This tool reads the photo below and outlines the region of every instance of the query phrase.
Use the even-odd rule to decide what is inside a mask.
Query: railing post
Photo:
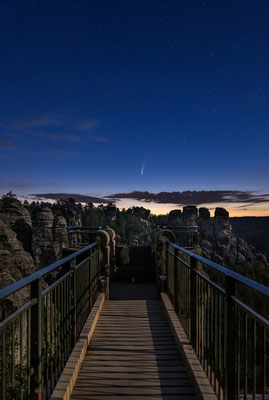
[[[88,255],[89,259],[88,264],[88,277],[89,281],[88,286],[88,291],[89,307],[89,311],[91,310],[93,303],[93,282],[92,282],[94,274],[93,256],[93,253],[92,248],[90,248],[87,255]]]
[[[169,241],[166,241],[165,244],[165,274],[168,280],[168,256],[169,245]]]
[[[197,328],[196,324],[197,318],[197,308],[196,287],[196,278],[197,260],[191,256],[190,261],[190,268],[191,266],[190,273],[190,316],[191,338],[191,344],[194,350],[196,350],[196,344]]]
[[[77,288],[77,284],[76,267],[76,258],[75,258],[70,261],[70,267],[73,272],[72,288],[73,294],[73,298],[72,317],[72,325],[73,329],[72,340],[72,346],[74,346],[75,345],[77,332],[76,333],[77,315],[77,292],[76,294]]]
[[[30,292],[31,300],[36,300],[36,304],[31,307],[31,351],[30,355],[31,363],[31,379],[30,383],[31,393],[31,400],[41,400],[43,395],[42,392],[42,323],[43,315],[42,292],[42,278],[38,278],[31,283]]]
[[[236,393],[236,367],[235,363],[236,355],[236,320],[235,305],[231,297],[236,295],[236,282],[231,276],[226,276],[225,281],[225,297],[224,320],[224,369],[225,373],[224,380],[224,400],[234,400]]]
[[[178,280],[178,268],[177,264],[178,250],[177,248],[174,248],[174,306],[176,314],[178,314],[179,308],[179,302],[178,293],[179,289]]]

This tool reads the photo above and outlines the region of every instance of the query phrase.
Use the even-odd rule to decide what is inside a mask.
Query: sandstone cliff
[[[184,225],[197,225],[199,229],[200,243],[203,256],[219,264],[229,267],[242,264],[246,266],[253,266],[258,262],[264,265],[268,265],[268,261],[264,255],[256,251],[255,247],[251,246],[244,240],[236,236],[232,229],[228,211],[223,208],[216,208],[215,213],[213,218],[210,217],[210,213],[208,209],[203,207],[198,210],[196,206],[187,206],[183,208],[183,213],[179,210],[174,210],[170,212],[168,226],[175,227],[181,227]]]

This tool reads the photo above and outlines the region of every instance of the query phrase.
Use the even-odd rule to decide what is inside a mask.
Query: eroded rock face
[[[63,216],[57,216],[54,218],[53,227],[53,243],[56,260],[62,258],[63,248],[67,248],[68,246],[67,222]]]
[[[21,243],[16,237],[16,233],[9,228],[3,221],[0,221],[0,288],[7,286],[37,271],[37,267],[34,265],[34,261],[31,255],[25,251]],[[5,300],[5,307],[2,308],[3,313],[6,306],[10,312],[24,304],[26,298],[29,294],[27,289],[24,289]]]
[[[167,227],[173,228],[177,228],[182,226],[183,225],[184,225],[183,219],[183,215],[181,211],[182,210],[177,209],[170,211],[170,212],[168,216],[168,220]]]
[[[210,259],[219,264],[227,266],[227,267],[246,263],[253,265],[258,261],[266,265],[268,262],[265,256],[257,253],[255,248],[242,239],[236,237],[232,230],[232,227],[229,220],[229,212],[223,208],[216,208],[214,218],[209,218],[209,210],[203,208],[199,210],[199,230],[201,239],[200,244],[204,257]]]
[[[40,269],[52,263],[55,259],[55,255],[53,243],[53,230],[54,216],[52,212],[49,208],[45,207],[37,212],[36,213],[33,218],[33,227],[32,248],[32,252],[35,263]]]
[[[21,202],[16,199],[8,199],[8,201],[3,199],[0,203],[0,219],[11,229],[17,234],[17,238],[22,244],[25,251],[31,252],[32,230],[32,223],[30,215],[27,209],[22,206]]]
[[[69,214],[68,222],[68,226],[82,226],[82,217],[80,213],[74,210],[70,209],[69,212],[70,216]]]
[[[223,208],[216,208],[214,218],[210,218],[210,211],[204,207],[199,208],[199,215],[196,206],[187,206],[183,208],[183,213],[179,210],[172,210],[169,214],[168,228],[178,228],[185,226],[198,225],[199,228],[200,244],[203,256],[217,263],[228,267],[237,265],[239,264],[254,265],[257,261],[267,266],[268,261],[264,255],[260,253],[257,253],[255,248],[242,239],[237,237],[234,233],[229,218],[229,212]]]
[[[67,223],[64,217],[60,216],[53,217],[54,215],[50,208],[45,207],[36,213],[33,218],[32,252],[35,263],[40,269],[54,262],[62,257],[62,250],[64,247],[68,247]]]
[[[196,206],[186,206],[184,207],[183,208],[183,218],[184,224],[188,226],[197,225],[198,211],[198,210]]]

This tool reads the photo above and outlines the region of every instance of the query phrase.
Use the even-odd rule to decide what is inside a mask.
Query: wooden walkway
[[[71,396],[71,400],[100,399],[112,400],[117,399],[140,400],[167,399],[192,400],[197,399],[186,369],[179,352],[168,321],[161,304],[161,300],[116,300],[105,302],[81,369]]]

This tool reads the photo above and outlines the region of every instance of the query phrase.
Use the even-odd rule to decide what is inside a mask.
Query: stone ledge
[[[179,349],[188,369],[190,377],[192,380],[198,395],[201,400],[217,400],[217,397],[194,351],[187,336],[184,331],[182,326],[166,293],[161,293],[161,300],[172,329],[174,335]]]
[[[53,400],[69,400],[74,386],[79,373],[80,368],[85,356],[86,352],[94,331],[96,324],[104,303],[105,299],[104,293],[100,293],[89,315],[84,326],[65,367],[60,377],[50,399]]]

